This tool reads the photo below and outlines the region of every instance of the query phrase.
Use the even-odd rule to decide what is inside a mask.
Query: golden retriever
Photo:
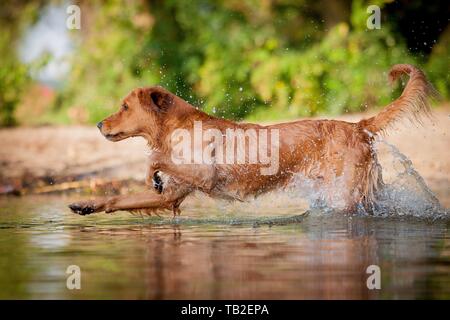
[[[119,210],[152,212],[167,209],[179,214],[181,202],[193,191],[199,190],[211,196],[242,201],[268,191],[287,187],[297,179],[308,181],[312,193],[321,189],[321,199],[327,206],[353,212],[361,208],[370,209],[382,184],[381,172],[373,145],[375,136],[384,133],[393,123],[402,118],[417,120],[419,116],[430,114],[429,100],[434,90],[422,71],[412,65],[400,64],[392,67],[389,74],[391,82],[403,75],[409,75],[409,80],[401,96],[375,116],[355,123],[332,120],[303,120],[265,126],[247,123],[238,123],[206,114],[177,96],[158,86],[135,89],[124,98],[119,111],[99,123],[98,127],[107,140],[118,141],[131,137],[140,136],[146,139],[152,150],[147,178],[149,190],[141,194],[116,196],[70,204],[69,208],[81,215],[104,211],[111,212]],[[275,168],[269,175],[261,169],[270,167],[267,162],[250,162],[251,153],[238,161],[223,162],[225,148],[234,153],[246,145],[225,145],[228,140],[218,139],[213,145],[208,161],[176,161],[174,138],[174,132],[181,129],[196,136],[194,130],[200,123],[202,132],[214,129],[225,137],[230,132],[245,132],[244,141],[265,142],[272,153],[276,152],[278,156]],[[201,141],[189,151],[189,160],[198,156],[199,148],[208,148],[214,139]],[[252,140],[258,132],[268,131],[278,133],[268,138]]]

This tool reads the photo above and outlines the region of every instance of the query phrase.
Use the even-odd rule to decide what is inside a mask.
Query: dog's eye
[[[123,110],[128,110],[128,106],[125,102],[122,106]]]

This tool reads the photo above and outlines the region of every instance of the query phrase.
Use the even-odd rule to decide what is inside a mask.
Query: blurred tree
[[[387,85],[386,76],[388,69],[395,63],[413,63],[420,64],[430,70],[430,76],[444,93],[448,96],[448,42],[443,38],[433,51],[427,63],[428,56],[416,56],[409,51],[401,35],[396,31],[395,16],[382,15],[382,29],[369,31],[366,26],[368,4],[378,4],[383,10],[391,1],[337,0],[329,3],[324,0],[313,1],[301,0],[240,0],[148,1],[106,0],[101,2],[79,1],[82,11],[82,28],[73,32],[77,47],[70,74],[52,112],[65,121],[77,121],[79,114],[85,114],[84,121],[96,122],[117,109],[120,99],[133,87],[160,84],[192,103],[215,115],[236,119],[294,118],[300,116],[358,111],[374,106],[383,106],[398,93]]]
[[[135,87],[156,83],[160,79],[159,66],[152,61],[152,57],[142,55],[141,51],[145,44],[144,40],[153,23],[153,19],[148,13],[148,8],[144,2],[111,1],[99,2],[82,1],[80,5],[82,14],[82,23],[81,30],[74,30],[73,35],[78,47],[72,59],[70,74],[55,106],[54,112],[61,114],[58,118],[68,121],[75,121],[69,117],[85,112],[87,120],[92,122],[100,120],[106,115],[117,109],[119,100],[130,90]]]
[[[17,50],[16,46],[21,34],[27,25],[37,17],[42,1],[17,1],[3,3],[0,7],[0,23],[2,30],[0,33],[0,55],[2,63],[0,69],[0,126],[10,126],[15,124],[14,111],[28,82],[28,66],[20,62],[17,56]]]
[[[450,72],[449,74],[450,66],[450,27],[448,26],[445,31],[441,34],[440,38],[436,45],[434,46],[426,66],[427,71],[431,81],[436,87],[438,91],[442,96],[447,98],[450,97]]]

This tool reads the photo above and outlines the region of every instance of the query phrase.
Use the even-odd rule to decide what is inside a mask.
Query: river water
[[[82,216],[71,213],[67,204],[87,197],[79,194],[44,196],[0,197],[0,298],[7,299],[280,299],[450,299],[450,224],[449,211],[443,207],[409,160],[393,146],[382,141],[379,145],[387,148],[390,158],[382,163],[385,186],[381,191],[372,213],[361,212],[351,216],[324,209],[309,210],[311,199],[299,199],[304,187],[295,186],[288,191],[265,196],[249,203],[225,203],[200,196],[186,201],[180,218],[174,219],[170,214],[160,217],[138,216],[123,212]],[[80,283],[80,289],[73,289],[73,283]]]
[[[275,210],[276,214],[267,209],[262,216],[248,211],[238,212],[236,208],[210,207],[206,205],[183,211],[181,218],[174,221],[170,215],[161,218],[133,216],[127,213],[103,214],[82,217],[71,213],[66,207],[76,196],[30,196],[19,198],[0,198],[0,298],[69,299],[259,299],[332,299],[359,299],[450,298],[450,243],[449,220],[444,218],[435,219],[406,216],[383,217],[351,216],[313,211],[306,215],[292,208]],[[81,289],[68,290],[66,269],[72,265],[79,266]],[[381,289],[367,289],[367,278],[371,275],[366,272],[369,265],[380,266]],[[295,219],[288,219],[294,215],[300,215]]]

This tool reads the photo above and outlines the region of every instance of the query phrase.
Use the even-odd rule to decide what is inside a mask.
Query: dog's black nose
[[[98,122],[97,125],[98,129],[102,130],[101,129],[103,124],[102,120],[101,122]]]

